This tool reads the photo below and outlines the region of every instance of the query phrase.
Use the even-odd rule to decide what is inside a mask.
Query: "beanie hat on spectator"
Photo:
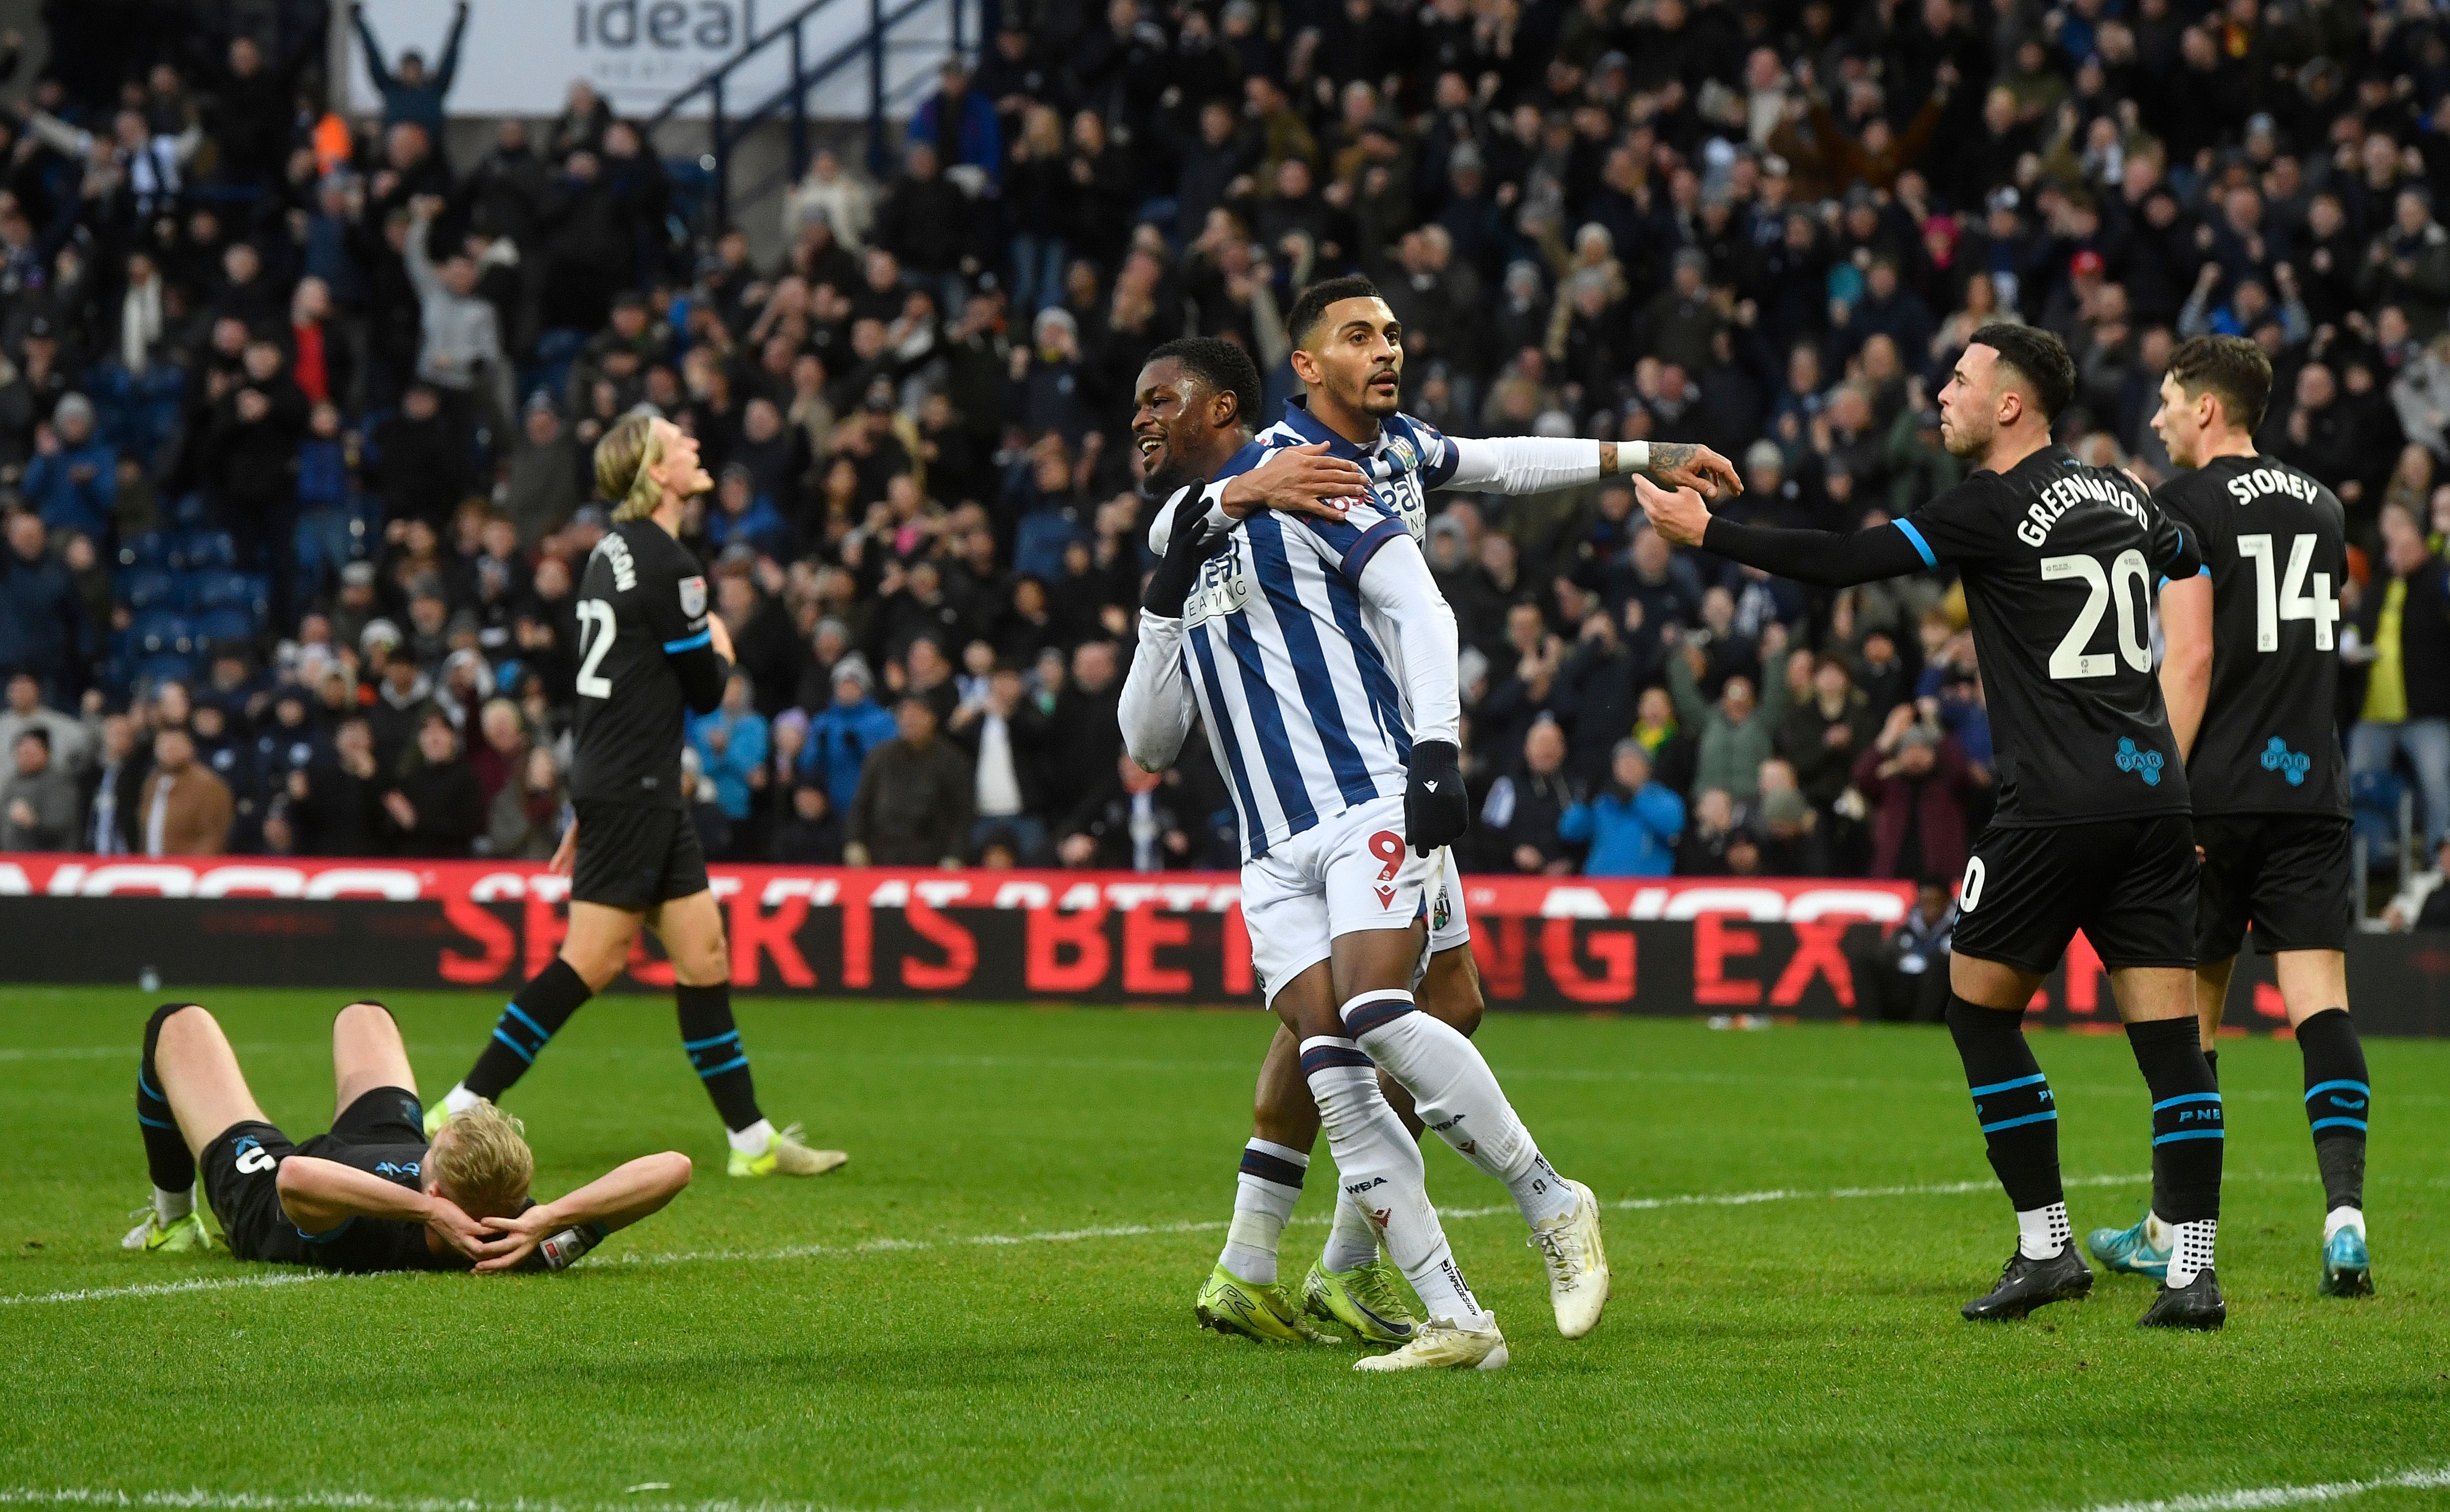
[[[87,397],[79,393],[69,393],[61,399],[55,409],[55,419],[59,421],[73,419],[82,420],[89,430],[95,419],[96,414],[94,406]]]
[[[389,619],[378,618],[368,622],[360,632],[359,645],[361,654],[368,651],[379,642],[390,648],[397,648],[401,644],[403,637],[398,626]]]
[[[1776,441],[1764,438],[1753,442],[1744,453],[1744,469],[1749,472],[1772,468],[1784,468],[1784,454]]]
[[[846,681],[856,684],[864,696],[873,689],[874,684],[873,674],[864,655],[855,651],[846,654],[835,664],[831,673],[831,681],[837,685]]]

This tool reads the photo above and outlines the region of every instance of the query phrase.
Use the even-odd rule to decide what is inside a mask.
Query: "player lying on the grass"
[[[1978,470],[1907,517],[1854,534],[1752,527],[1712,515],[1698,494],[1635,483],[1647,514],[1665,538],[1806,583],[1838,588],[1949,564],[1960,570],[1993,728],[1999,776],[1998,808],[1967,862],[1953,948],[1948,1015],[1993,1163],[2016,1211],[2020,1238],[1994,1289],[1964,1307],[1968,1319],[2022,1317],[2037,1306],[2088,1292],[2094,1276],[2073,1245],[2059,1170],[2055,1100],[2021,1029],[2023,1011],[2079,927],[2098,951],[2152,1101],[2153,1189],[2176,1237],[2165,1282],[2143,1325],[2218,1328],[2226,1315],[2213,1270],[2224,1133],[2222,1097],[2197,1038],[2194,993],[2197,873],[2186,776],[2152,668],[2149,596],[2154,575],[2183,583],[2203,569],[2195,545],[2125,474],[2086,466],[2050,437],[2051,418],[2073,397],[2074,365],[2055,335],[1995,324],[1976,331],[1939,398],[1942,443]]]
[[[330,1131],[296,1144],[264,1117],[217,1021],[199,1004],[165,1004],[146,1021],[138,1082],[137,1113],[154,1191],[151,1208],[122,1245],[149,1252],[199,1251],[212,1243],[193,1202],[199,1161],[205,1193],[235,1258],[351,1271],[562,1270],[615,1231],[658,1212],[690,1181],[691,1162],[676,1151],[642,1156],[552,1202],[536,1203],[530,1194],[534,1165],[520,1123],[485,1101],[470,1107],[427,1139],[400,1032],[384,1005],[362,999],[341,1009],[332,1028],[337,1107]]]
[[[1136,388],[1135,434],[1157,495],[1204,480],[1214,532],[1266,507],[1339,522],[1353,500],[1394,514],[1418,546],[1426,540],[1426,493],[1442,488],[1518,494],[1580,484],[1624,470],[1713,493],[1741,490],[1735,468],[1708,447],[1534,437],[1452,439],[1399,411],[1403,330],[1368,279],[1343,278],[1315,284],[1297,300],[1287,322],[1305,393],[1246,451],[1258,375],[1238,348],[1214,342],[1205,376],[1183,367],[1184,341],[1157,349]],[[1280,1028],[1259,1075],[1253,1136],[1242,1154],[1234,1228],[1202,1295],[1274,1284],[1280,1231],[1293,1208],[1319,1122],[1299,1075],[1297,1038]],[[1405,1338],[1413,1323],[1357,1204],[1339,1201],[1329,1241],[1304,1281],[1302,1303],[1312,1314],[1384,1343]],[[1430,909],[1430,957],[1415,985],[1421,1010],[1468,1037],[1478,1025],[1483,1006],[1457,865],[1441,850]],[[1546,1261],[1561,1325],[1573,1337],[1596,1323],[1601,1299],[1574,1295],[1587,1268],[1569,1252],[1575,1227],[1554,1222],[1533,1232]],[[1422,1127],[1410,1092],[1383,1076],[1384,1093],[1416,1137]],[[1171,542],[1172,509],[1159,508],[1150,544],[1162,557]],[[1225,373],[1238,363],[1254,389],[1238,400]],[[1263,1337],[1292,1337],[1267,1311],[1256,1318]]]
[[[2210,336],[2184,341],[2171,356],[2153,425],[2183,473],[2157,491],[2154,502],[2199,542],[2209,575],[2168,582],[2160,593],[2167,650],[2161,677],[2176,747],[2185,762],[2203,863],[2196,926],[2196,1000],[2204,1051],[2218,1074],[2215,1042],[2236,958],[2250,921],[2255,948],[2272,957],[2285,1013],[2304,1058],[2304,1104],[2325,1195],[2321,1295],[2368,1295],[2372,1289],[2362,1197],[2370,1087],[2360,1037],[2348,1013],[2343,947],[2354,919],[2348,788],[2334,720],[2339,665],[2335,589],[2347,581],[2343,506],[2332,492],[2301,471],[2255,452],[2253,439],[2273,386],[2269,359],[2250,339]],[[2111,1270],[2165,1275],[2175,1234],[2156,1205],[2131,1229],[2095,1231],[2087,1245]]]
[[[572,789],[574,820],[551,861],[552,870],[572,878],[567,932],[554,960],[512,997],[471,1071],[427,1115],[428,1133],[479,1100],[499,1100],[578,1009],[623,972],[642,925],[653,931],[671,961],[682,1045],[727,1128],[730,1176],[819,1175],[848,1160],[841,1151],[807,1149],[796,1125],[778,1132],[761,1111],[730,1002],[730,972],[720,907],[711,893],[699,840],[683,805],[684,710],[710,713],[719,705],[735,658],[724,621],[708,613],[708,587],[698,560],[676,539],[689,499],[711,489],[695,439],[666,419],[632,414],[611,428],[593,453],[598,492],[613,504],[613,526],[590,554],[575,609],[579,636]]]

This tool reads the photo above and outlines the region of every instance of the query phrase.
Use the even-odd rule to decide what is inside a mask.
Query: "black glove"
[[[1152,574],[1143,598],[1144,609],[1164,618],[1181,618],[1188,594],[1206,558],[1224,549],[1230,540],[1231,530],[1209,535],[1206,519],[1207,502],[1203,491],[1192,490],[1176,505],[1168,549]]]
[[[1412,745],[1404,804],[1406,834],[1417,857],[1425,857],[1461,838],[1469,828],[1469,809],[1465,783],[1459,769],[1459,750],[1453,743],[1428,740]]]

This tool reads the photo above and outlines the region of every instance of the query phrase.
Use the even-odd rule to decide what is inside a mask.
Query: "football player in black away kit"
[[[796,1126],[777,1132],[760,1111],[729,999],[729,970],[721,911],[711,892],[699,842],[686,811],[681,763],[686,713],[710,713],[718,706],[734,659],[727,627],[708,612],[708,586],[697,559],[676,539],[687,499],[711,489],[695,439],[663,418],[632,414],[608,431],[593,455],[598,491],[614,505],[612,528],[597,544],[583,572],[575,611],[579,632],[572,823],[551,862],[554,871],[572,876],[567,934],[556,959],[508,1003],[473,1070],[426,1117],[430,1130],[478,1099],[498,1100],[580,1005],[622,972],[641,924],[652,929],[671,960],[683,1045],[729,1132],[729,1175],[820,1174],[847,1161],[843,1152],[807,1149]]]
[[[2149,611],[2155,580],[2193,578],[2203,567],[2194,545],[2127,474],[2086,466],[2050,437],[2051,417],[2073,396],[2074,365],[2056,337],[2026,327],[1992,325],[1975,332],[1939,397],[1943,444],[1979,470],[1908,516],[1855,534],[1754,527],[1710,516],[1698,494],[1636,483],[1646,511],[1665,538],[1791,578],[1833,588],[1948,565],[1960,569],[1994,732],[1999,783],[1996,811],[1966,864],[1952,958],[1948,1022],[1963,1061],[1990,1158],[2016,1211],[2020,1239],[1994,1289],[1963,1308],[1967,1319],[2020,1318],[2038,1306],[2089,1292],[2094,1276],[2072,1243],[2058,1164],[2055,1100],[2020,1027],[2025,1008],[2079,927],[2098,951],[2152,1101],[2154,1192],[2177,1235],[2167,1277],[2142,1325],[2218,1328],[2226,1313],[2212,1269],[2224,1140],[2221,1097],[2196,1035],[2193,971],[2197,878],[2186,775],[2152,669]]]
[[[2372,1290],[2362,1202],[2370,1086],[2360,1039],[2348,1012],[2343,948],[2353,919],[2348,791],[2336,729],[2338,589],[2347,581],[2343,503],[2324,486],[2253,449],[2273,380],[2267,358],[2249,339],[2201,336],[2179,345],[2169,362],[2153,423],[2183,474],[2157,490],[2154,501],[2198,543],[2209,574],[2168,584],[2161,593],[2167,651],[2162,676],[2176,747],[2186,760],[2202,863],[2197,928],[2197,1003],[2206,1056],[2211,1062],[2233,964],[2249,922],[2256,949],[2272,957],[2286,1015],[2304,1057],[2304,1104],[2325,1195],[2321,1295],[2366,1295]],[[2090,1250],[2112,1269],[2152,1275],[2167,1262],[2168,1233],[2164,1216],[2152,1212],[2131,1229],[2090,1234]]]
[[[154,1190],[153,1204],[123,1247],[151,1252],[202,1251],[212,1244],[193,1199],[200,1162],[205,1193],[235,1258],[347,1271],[562,1270],[614,1231],[658,1212],[690,1182],[690,1161],[675,1151],[639,1157],[550,1204],[532,1199],[533,1159],[519,1124],[486,1102],[468,1109],[429,1140],[424,1133],[404,1042],[387,1008],[360,999],[341,1009],[332,1029],[337,1107],[330,1132],[296,1144],[262,1116],[218,1021],[197,1003],[165,1003],[146,1023],[138,1079],[137,1112]]]

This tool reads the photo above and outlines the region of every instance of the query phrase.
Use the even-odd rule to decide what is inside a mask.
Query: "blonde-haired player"
[[[594,463],[598,494],[612,505],[613,525],[588,557],[578,591],[572,824],[552,858],[553,870],[572,877],[568,930],[556,959],[511,998],[471,1071],[426,1117],[429,1133],[481,1100],[499,1100],[579,1006],[622,973],[641,925],[652,929],[671,962],[684,1048],[727,1127],[731,1176],[818,1175],[846,1162],[843,1152],[807,1148],[795,1126],[778,1131],[760,1110],[729,999],[730,975],[721,912],[709,884],[702,849],[686,809],[681,766],[686,716],[716,708],[734,660],[727,626],[709,613],[708,583],[696,557],[676,538],[688,499],[711,489],[695,438],[661,417],[638,412],[618,420],[596,445]]]
[[[219,1022],[198,1003],[166,1003],[147,1020],[140,1069],[137,1110],[154,1190],[153,1205],[123,1245],[149,1251],[202,1250],[212,1243],[193,1202],[198,1165],[203,1167],[204,1192],[236,1258],[360,1272],[416,1270],[561,1270],[614,1231],[659,1211],[690,1181],[691,1162],[675,1151],[642,1156],[550,1203],[532,1199],[534,1160],[519,1122],[486,1101],[470,1107],[427,1140],[399,1029],[382,1003],[360,999],[340,1009],[332,1030],[337,1108],[330,1132],[295,1143],[262,1115]]]

